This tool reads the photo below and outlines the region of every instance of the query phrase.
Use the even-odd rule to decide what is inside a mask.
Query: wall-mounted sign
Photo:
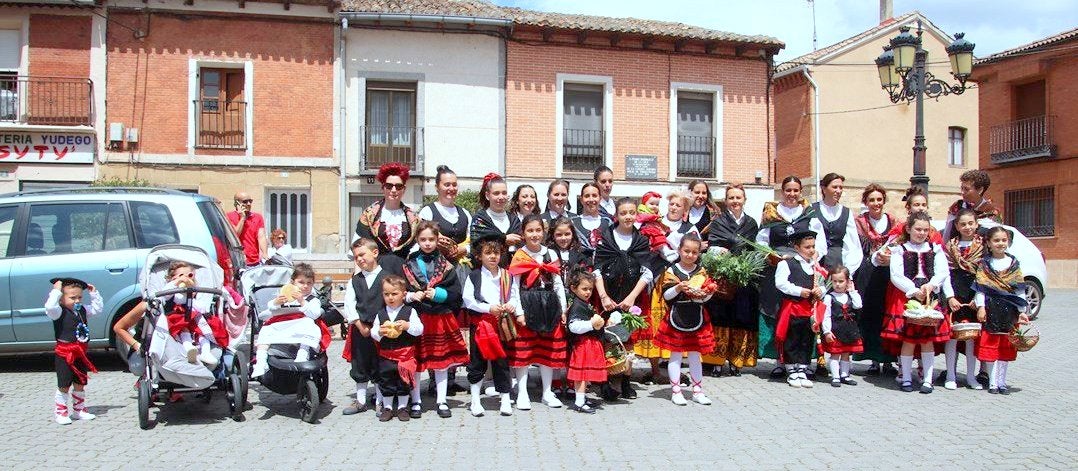
[[[94,156],[95,138],[94,134],[61,133],[18,132],[0,130],[0,163],[63,163],[92,164]]]
[[[653,181],[658,179],[657,162],[657,156],[643,155],[625,155],[626,180],[648,180]]]

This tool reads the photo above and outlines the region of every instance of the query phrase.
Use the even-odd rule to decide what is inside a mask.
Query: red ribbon
[[[501,341],[494,323],[493,316],[489,315],[483,315],[475,324],[474,338],[481,357],[486,360],[495,360],[507,357],[507,355],[502,345]]]
[[[87,344],[83,342],[67,342],[58,340],[54,349],[54,353],[65,361],[75,376],[79,384],[87,384],[88,377],[86,371],[93,372],[99,372],[87,356]],[[81,363],[86,366],[85,371],[76,364]]]
[[[525,286],[530,288],[538,278],[541,272],[545,271],[551,274],[561,274],[561,269],[560,262],[556,261],[544,264],[533,260],[515,263],[507,269],[511,275],[519,275],[527,272],[528,275],[525,281]]]
[[[388,360],[397,362],[399,375],[404,383],[411,387],[413,386],[414,375],[417,371],[418,366],[415,353],[416,350],[414,346],[407,346],[399,348],[386,350],[379,349],[379,355]]]

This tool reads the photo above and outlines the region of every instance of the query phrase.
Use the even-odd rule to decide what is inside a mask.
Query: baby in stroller
[[[202,293],[197,294],[188,313],[187,293],[182,292],[159,297],[164,304],[169,331],[173,338],[182,344],[189,363],[194,364],[201,362],[212,370],[219,362],[212,351],[212,343],[215,338],[213,330],[205,315],[210,309],[211,297]],[[170,263],[167,274],[168,283],[164,286],[164,290],[197,286],[195,275],[195,267],[184,261],[177,260]],[[193,344],[197,338],[198,348]],[[217,330],[224,329],[222,324]]]
[[[252,370],[252,378],[264,375],[268,369],[268,351],[271,344],[299,344],[295,358],[295,362],[307,362],[313,354],[321,351],[323,341],[328,338],[328,330],[323,329],[324,324],[315,323],[323,314],[321,303],[316,295],[312,293],[315,275],[312,267],[304,262],[294,266],[289,284],[283,286],[276,297],[267,303],[267,308],[258,315],[264,321],[257,337],[256,350],[256,361]]]

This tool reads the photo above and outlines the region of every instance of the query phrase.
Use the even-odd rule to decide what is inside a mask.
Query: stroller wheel
[[[138,411],[139,425],[142,430],[148,430],[154,426],[149,417],[149,410],[151,403],[152,387],[150,381],[146,379],[140,379],[137,384],[138,390]]]
[[[214,390],[211,388],[210,388],[203,390],[201,393],[201,399],[204,404],[207,404],[211,402],[213,395],[212,391]]]
[[[320,402],[324,402],[328,394],[329,380],[328,371],[324,370],[316,374],[315,377],[316,382],[318,391],[318,397]]]
[[[246,397],[246,393],[245,386],[238,373],[233,373],[228,376],[228,382],[226,392],[226,398],[228,402],[231,417],[236,421],[243,421],[243,411],[245,407]]]
[[[315,423],[317,411],[320,403],[317,386],[313,380],[308,379],[301,382],[297,392],[297,398],[300,408],[301,419],[308,423]]]

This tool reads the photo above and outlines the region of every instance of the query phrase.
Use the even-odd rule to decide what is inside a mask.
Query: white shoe
[[[551,408],[559,408],[563,407],[563,403],[551,392],[547,391],[549,392],[544,393],[542,401],[545,405]]]
[[[218,365],[218,361],[216,357],[209,351],[201,353],[197,357],[198,361],[202,363],[208,368],[212,370]]]
[[[522,396],[518,395],[516,403],[517,409],[526,411],[531,410],[531,402],[529,398],[526,393]]]
[[[475,385],[471,385],[470,389],[471,393],[471,402],[470,411],[473,417],[479,417],[483,416],[485,411],[480,401],[481,399],[480,394],[481,385],[477,384]]]
[[[800,388],[801,384],[799,377],[796,373],[790,373],[787,378],[787,382],[791,387]]]
[[[510,394],[506,393],[501,395],[501,403],[499,411],[502,416],[512,416],[512,403],[509,395]]]
[[[263,376],[268,370],[267,362],[258,362],[253,365],[251,372],[251,377],[255,378]]]
[[[494,386],[489,386],[484,389],[484,394],[489,397],[496,397],[500,396],[500,392],[499,394]]]
[[[703,393],[701,392],[699,393],[694,393],[692,396],[693,401],[699,404],[704,405],[711,405],[712,401]]]
[[[984,389],[982,385],[978,382],[975,380],[971,382],[967,382],[967,387],[974,390],[982,390]]]
[[[96,415],[88,412],[85,410],[80,411],[76,410],[71,415],[71,419],[82,420],[94,420],[96,417]]]
[[[687,405],[687,402],[684,396],[680,387],[672,388],[671,399],[674,404],[681,406]]]
[[[55,421],[57,424],[64,425],[69,425],[72,423],[72,419],[69,416],[65,415],[57,415],[59,414],[55,415]]]
[[[187,361],[191,364],[197,364],[199,355],[197,347],[190,345],[186,351]]]
[[[807,378],[806,373],[800,373],[798,374],[800,386],[803,388],[813,388],[814,386],[813,382]]]
[[[957,385],[956,381],[946,381],[944,387],[945,389],[950,390],[955,390],[957,389]]]

